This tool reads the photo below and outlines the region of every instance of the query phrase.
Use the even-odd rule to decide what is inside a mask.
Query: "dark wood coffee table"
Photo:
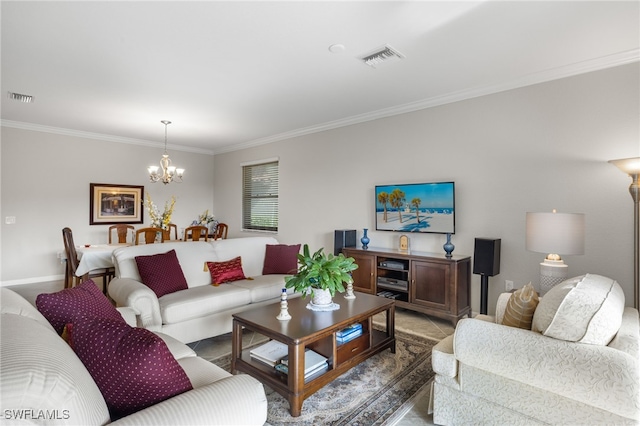
[[[239,313],[233,315],[232,346],[232,373],[243,372],[249,374],[287,398],[292,417],[300,416],[303,401],[315,392],[349,369],[376,354],[388,348],[394,354],[396,349],[394,328],[395,314],[395,305],[393,300],[363,293],[356,292],[356,299],[348,300],[338,293],[333,301],[341,306],[339,310],[324,312],[313,311],[305,308],[310,299],[296,298],[288,300],[288,309],[292,318],[284,322],[275,318],[280,312],[280,302]],[[278,372],[272,367],[252,359],[248,350],[242,351],[242,331],[243,327],[288,345],[289,374],[285,375]],[[321,375],[305,383],[304,378],[304,354],[307,347],[328,358],[329,369]],[[362,336],[341,345],[336,344],[336,332],[354,323],[361,323],[363,327]],[[387,311],[385,331],[374,330],[372,321],[373,315]]]

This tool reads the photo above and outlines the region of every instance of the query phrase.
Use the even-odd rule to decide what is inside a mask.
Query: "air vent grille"
[[[8,98],[14,100],[19,101],[25,103],[29,103],[33,102],[33,96],[29,95],[21,94],[12,92],[8,92]]]
[[[377,49],[372,53],[368,54],[361,58],[365,64],[374,68],[384,63],[393,62],[398,61],[404,58],[404,55],[388,45],[386,45],[381,48]]]

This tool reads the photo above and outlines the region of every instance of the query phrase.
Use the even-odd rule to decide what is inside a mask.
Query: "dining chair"
[[[115,268],[108,268],[91,271],[80,277],[76,276],[76,271],[79,265],[79,261],[71,228],[65,227],[62,232],[66,256],[65,279],[64,288],[70,288],[88,279],[97,278],[102,278],[103,284],[103,291],[106,295],[109,280],[115,275]]]
[[[170,222],[168,226],[169,228],[168,232],[169,230],[168,236],[169,234],[169,239],[178,240],[179,240],[178,233],[178,228],[176,224],[171,223]],[[173,230],[173,239],[171,236]]]
[[[228,229],[228,225],[224,223],[218,223],[214,235],[214,240],[223,239],[227,239]]]
[[[198,226],[190,226],[185,228],[184,235],[184,241],[192,240],[193,241],[198,241],[202,238],[204,238],[204,241],[208,241],[208,231],[209,231],[208,227],[204,226],[196,225]]]
[[[165,234],[160,228],[152,227],[146,227],[144,228],[140,228],[135,231],[134,245],[140,245],[140,236],[143,235],[145,244],[151,244],[156,242],[156,237],[159,232],[161,236],[161,242],[165,242]]]
[[[118,243],[121,244],[127,243],[127,241],[129,234],[129,230],[131,230],[132,240],[135,234],[135,227],[131,225],[121,224],[117,224],[109,227],[108,234],[108,243],[112,245],[112,234],[114,229],[116,230],[116,234],[118,238]]]

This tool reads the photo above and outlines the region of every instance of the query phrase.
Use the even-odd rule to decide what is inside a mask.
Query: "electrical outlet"
[[[16,222],[16,217],[14,216],[7,216],[5,219],[5,224],[15,224]]]
[[[514,286],[514,282],[510,280],[505,280],[505,289],[506,291],[510,291],[513,290]]]

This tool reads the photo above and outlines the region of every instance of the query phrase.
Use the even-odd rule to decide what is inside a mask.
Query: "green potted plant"
[[[350,273],[359,267],[351,257],[346,257],[341,253],[337,256],[330,254],[325,254],[322,247],[311,255],[307,243],[303,248],[303,253],[297,255],[299,266],[297,274],[285,278],[285,288],[292,288],[297,292],[302,293],[305,298],[307,294],[312,294],[312,303],[316,305],[327,305],[332,303],[331,298],[338,292],[343,292],[346,290],[342,283],[352,283],[352,278]]]

